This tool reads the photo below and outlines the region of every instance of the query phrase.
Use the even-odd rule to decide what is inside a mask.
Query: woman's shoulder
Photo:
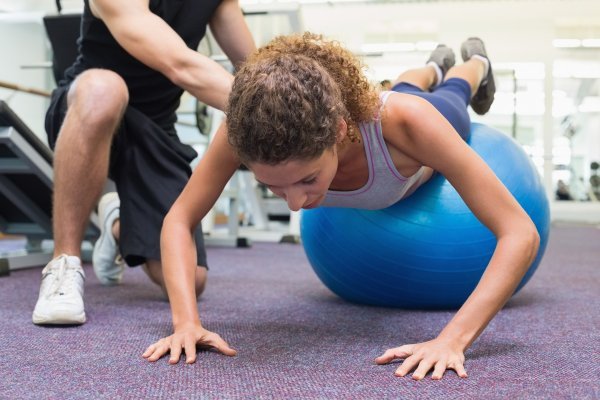
[[[394,130],[402,126],[411,118],[416,117],[415,113],[419,113],[419,102],[420,98],[406,93],[388,92],[381,112],[381,120],[384,137],[390,130]]]
[[[418,96],[406,93],[391,92],[387,97],[381,114],[382,124],[394,126],[398,125],[404,125],[408,123],[413,123],[417,120],[427,118],[432,112],[436,112],[435,108],[426,100]]]
[[[383,93],[382,100],[385,100],[380,113],[381,133],[388,147],[391,146],[395,148],[406,141],[407,130],[405,129],[411,106],[412,99],[407,95],[403,93],[391,92]]]
[[[432,113],[437,112],[433,106],[426,100],[418,96],[410,94],[394,92],[388,96],[381,113],[381,120],[382,134],[384,138],[388,143],[397,145],[411,139],[411,135],[416,133],[415,127],[421,126],[423,122],[434,119]],[[422,133],[421,129],[417,130]]]
[[[403,117],[410,115],[414,115],[414,111],[422,112],[426,112],[427,110],[432,108],[431,104],[426,100],[419,96],[408,93],[392,92],[383,92],[383,95],[387,95],[387,97],[384,105],[384,109],[391,109],[396,116]]]

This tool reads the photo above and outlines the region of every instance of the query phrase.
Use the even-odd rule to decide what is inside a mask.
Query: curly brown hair
[[[236,74],[227,108],[228,139],[243,163],[259,162],[273,165],[290,159],[311,159],[317,157],[336,143],[340,120],[344,119],[348,123],[350,140],[357,140],[358,136],[352,128],[356,123],[373,120],[380,104],[377,91],[363,73],[363,64],[349,51],[345,49],[337,42],[324,39],[322,35],[307,33],[300,35],[280,36],[251,55]]]

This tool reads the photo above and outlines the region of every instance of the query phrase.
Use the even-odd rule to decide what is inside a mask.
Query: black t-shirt
[[[72,66],[65,73],[65,79],[61,84],[70,83],[80,73],[91,68],[100,68],[112,70],[124,79],[128,87],[130,100],[129,105],[136,108],[164,128],[172,127],[176,120],[175,112],[178,107],[183,90],[174,84],[161,73],[143,64],[124,50],[113,37],[104,22],[92,15],[89,5],[89,0],[85,0],[81,26],[81,35],[78,42],[79,56]],[[206,33],[206,28],[221,0],[150,0],[150,10],[168,24],[184,41],[188,47],[195,50]]]

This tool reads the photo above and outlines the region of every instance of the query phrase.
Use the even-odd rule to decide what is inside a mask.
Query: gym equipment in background
[[[52,152],[27,126],[4,101],[0,100],[0,232],[9,235],[25,236],[26,240],[26,248],[13,253],[0,254],[0,269],[6,271],[26,267],[44,265],[52,258],[52,248],[42,248],[42,241],[52,239],[52,193],[53,187]],[[100,234],[95,212],[91,217],[91,223],[86,232],[86,239],[94,239]]]

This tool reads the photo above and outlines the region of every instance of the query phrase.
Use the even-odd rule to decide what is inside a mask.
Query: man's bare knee
[[[123,79],[117,74],[108,70],[96,69],[92,69],[82,73],[74,82],[71,87],[68,94],[68,102],[69,110],[75,111],[78,118],[89,127],[108,125],[115,125],[121,118],[127,106],[129,100],[128,89]],[[93,129],[86,129],[87,132],[93,132]]]
[[[147,260],[147,262],[141,266],[145,272],[148,276],[152,282],[161,287],[166,296],[167,292],[162,269],[162,263],[158,261],[154,260]],[[206,267],[200,266],[196,267],[195,280],[195,284],[196,298],[199,298],[204,291],[206,285],[207,277],[207,271]]]
[[[207,269],[206,267],[198,266],[196,269],[196,298],[198,299],[204,291],[206,286],[207,276]]]

